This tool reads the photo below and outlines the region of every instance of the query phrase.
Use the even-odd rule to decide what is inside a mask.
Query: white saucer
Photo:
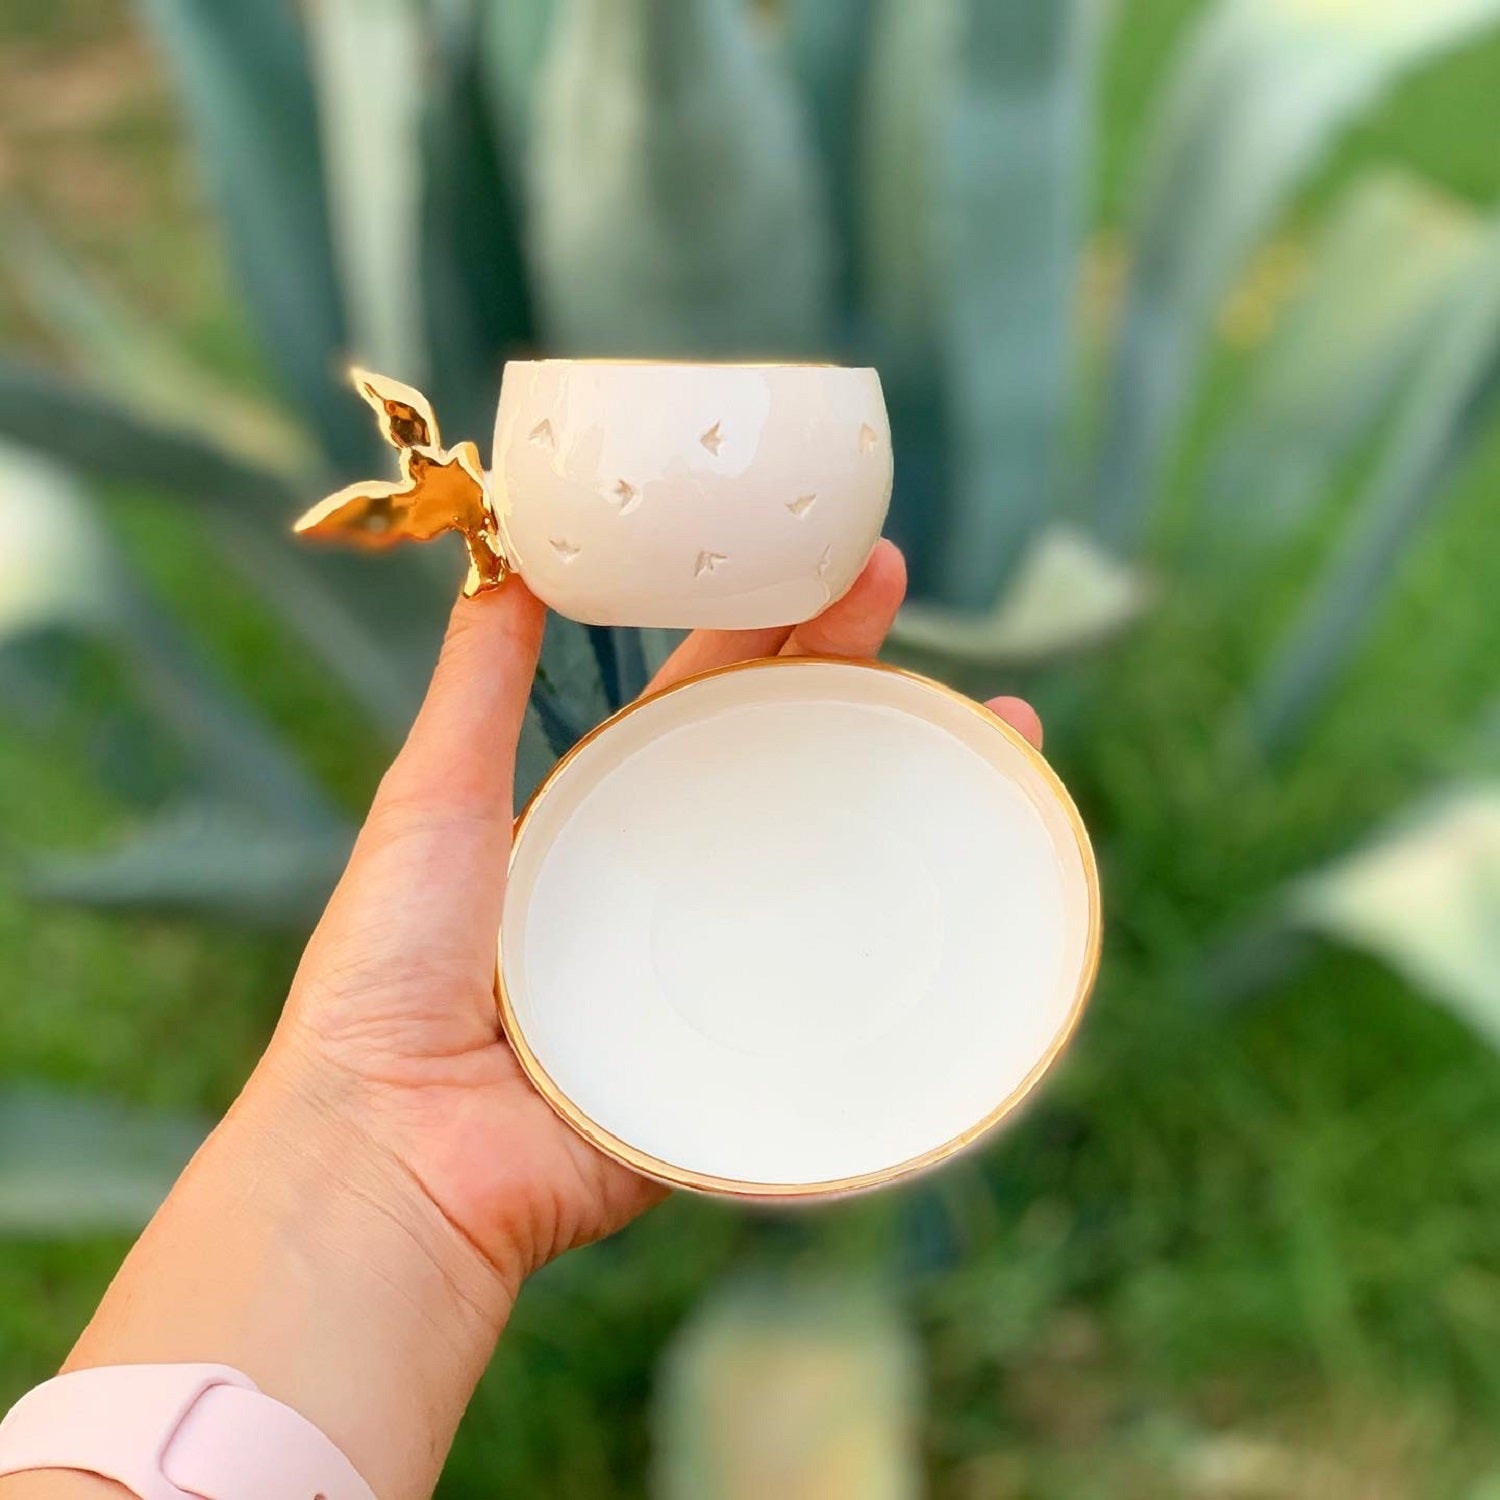
[[[1058,1054],[1082,1012],[1098,961],[1099,887],[1089,840],[1066,792],[1039,754],[1008,726],[944,687],[893,668],[822,660],[774,659],[707,674],[624,710],[555,767],[518,824],[502,927],[499,999],[506,1030],[531,1079],[568,1123],[610,1155],[657,1179],[700,1190],[772,1198],[839,1193],[877,1185],[931,1165],[975,1140],[1014,1108]]]

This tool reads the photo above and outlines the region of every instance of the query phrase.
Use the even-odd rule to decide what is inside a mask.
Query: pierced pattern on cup
[[[624,516],[634,511],[642,501],[642,491],[640,487],[620,477],[611,488],[608,497],[616,506],[619,515]]]

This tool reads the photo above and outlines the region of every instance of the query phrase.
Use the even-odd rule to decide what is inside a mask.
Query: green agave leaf
[[[530,154],[529,253],[543,333],[557,351],[661,356],[688,352],[774,355],[820,348],[829,330],[829,228],[811,151],[803,135],[788,84],[771,69],[737,0],[566,0],[540,87]]]
[[[314,68],[333,242],[346,300],[351,345],[358,362],[422,385],[428,374],[418,291],[421,185],[419,136],[423,105],[425,9],[417,0],[312,0],[304,6]]]
[[[1070,408],[1075,294],[1084,196],[1088,188],[1090,128],[1103,9],[1097,0],[964,0],[959,8],[950,84],[942,103],[936,227],[940,322],[953,447],[952,495],[931,589],[945,603],[974,610],[990,606],[1057,498],[1060,443]]]
[[[102,479],[150,486],[167,492],[247,511],[284,515],[292,514],[298,500],[285,475],[249,463],[194,434],[140,418],[119,402],[68,383],[43,370],[0,358],[0,436],[35,450],[82,473]]]
[[[788,70],[798,86],[800,106],[819,152],[822,178],[834,235],[836,262],[833,268],[840,322],[853,323],[857,305],[859,273],[855,252],[859,216],[858,189],[860,182],[860,114],[870,52],[873,23],[880,0],[791,0],[785,8],[783,47]]]
[[[81,271],[35,222],[12,208],[0,218],[0,259],[29,311],[86,373],[92,387],[152,423],[190,433],[254,466],[301,481],[313,468],[313,455],[304,432],[282,414],[230,387],[188,357]]]
[[[133,590],[125,601],[117,643],[128,659],[145,703],[193,759],[202,784],[271,821],[319,834],[338,827],[339,820],[325,797],[289,749],[260,718],[217,679],[184,636],[141,592]]]
[[[6,539],[0,554],[0,706],[6,719],[40,738],[67,736],[80,744],[91,768],[112,793],[131,803],[158,801],[177,766],[159,724],[136,703],[110,655],[126,627],[132,592],[110,537],[84,493],[70,475],[30,453],[0,443],[0,535]],[[76,688],[81,679],[90,683],[86,706]]]
[[[450,12],[478,5],[479,62],[486,81],[485,91],[508,160],[515,160],[526,148],[534,112],[538,82],[558,6],[555,0],[439,0]]]
[[[933,189],[942,153],[946,99],[954,87],[961,0],[876,0],[864,97],[860,181],[860,276],[883,373],[900,383],[934,378],[939,348],[940,253]]]
[[[1484,236],[1473,213],[1401,173],[1375,172],[1362,178],[1342,197],[1316,243],[1309,281],[1271,336],[1232,427],[1211,467],[1203,525],[1204,542],[1243,566],[1245,545],[1262,547],[1297,530],[1347,460],[1369,437],[1425,341],[1441,302],[1474,263]]]
[[[422,286],[434,405],[455,434],[482,437],[491,429],[502,361],[509,352],[532,341],[533,319],[519,236],[519,216],[508,161],[520,160],[516,150],[503,161],[486,101],[479,17],[470,0],[459,0],[444,7],[431,36],[435,77],[428,88],[423,125]],[[525,5],[505,6],[487,17],[496,28],[506,24],[505,18],[528,13]]]
[[[106,529],[101,526],[78,485],[66,472],[32,455],[0,444],[0,532],[8,541],[0,560],[0,645],[56,627],[97,634],[126,656],[154,714],[192,753],[206,778],[253,805],[312,826],[333,822],[325,800],[286,750],[207,673],[175,628],[144,599]]]
[[[951,90],[960,0],[875,0],[858,121],[856,269],[867,326],[861,331],[868,358],[879,365],[890,416],[896,472],[887,531],[905,552],[912,595],[924,595],[931,585],[942,517],[951,491],[949,423],[940,352],[937,218],[934,185],[938,176],[945,102]]]
[[[767,1496],[859,1496],[863,1500],[915,1500],[920,1494],[920,1366],[915,1340],[891,1303],[873,1290],[830,1284],[792,1288],[741,1283],[717,1292],[678,1334],[667,1354],[656,1402],[653,1494],[661,1500],[763,1500]]]
[[[640,633],[632,629],[588,626],[587,631],[599,668],[604,695],[612,711],[638,696],[646,685],[648,674],[644,645]]]
[[[269,927],[307,928],[315,920],[346,862],[353,842],[353,831],[321,823],[302,829],[283,821],[275,823],[227,802],[199,801],[168,809],[121,846],[101,853],[47,857],[34,865],[30,885],[34,894],[44,899],[110,910],[139,909],[218,917]]]
[[[1289,898],[1294,922],[1342,943],[1369,951],[1399,971],[1417,988],[1434,997],[1496,1047],[1500,1047],[1500,780],[1460,786],[1422,805],[1366,847],[1299,884]]]
[[[985,615],[960,613],[922,602],[908,603],[902,610],[890,635],[897,649],[926,653],[948,661],[995,667],[1030,667],[1095,646],[1124,631],[1147,608],[1153,592],[1147,579],[1134,568],[1114,560],[1079,530],[1060,525],[1045,529],[1030,546],[1018,572],[998,604]]]
[[[293,490],[285,476],[251,465],[192,434],[147,422],[109,399],[68,384],[45,372],[0,360],[0,435],[101,480],[142,484],[206,507],[231,565],[252,581],[308,644],[312,651],[392,734],[405,733],[429,674],[440,631],[445,588],[434,568],[414,558],[368,559],[295,548],[289,538],[290,520],[315,496]]]
[[[185,1115],[153,1113],[92,1097],[14,1084],[0,1089],[0,1234],[12,1237],[58,1238],[139,1230],[151,1216],[207,1133],[208,1123]]]
[[[565,753],[585,733],[613,710],[610,692],[590,628],[554,615],[548,619],[536,681],[531,696],[531,706],[556,756]],[[626,632],[608,632],[612,637]]]
[[[1334,5],[1324,0],[1220,0],[1197,26],[1173,79],[1148,152],[1120,338],[1110,379],[1093,498],[1094,512],[1107,540],[1132,543],[1143,530],[1160,468],[1191,391],[1203,336],[1247,254],[1347,120],[1406,71],[1500,20],[1500,0],[1358,0]]]
[[[352,471],[367,463],[374,448],[370,433],[334,381],[349,351],[322,179],[317,112],[301,34],[289,0],[140,0],[176,75],[205,176],[227,228],[230,256],[269,360],[282,381],[284,394],[313,424],[327,453],[339,469]]]
[[[523,807],[539,786],[558,758],[550,739],[533,705],[525,716],[518,745],[514,790],[514,804],[517,809]]]
[[[1500,224],[1498,220],[1486,232],[1483,250],[1471,272],[1455,285],[1420,357],[1393,421],[1388,445],[1354,503],[1349,526],[1250,698],[1250,716],[1255,739],[1267,751],[1285,747],[1306,724],[1360,644],[1419,528],[1430,519],[1452,476],[1500,402]]]
[[[119,618],[124,603],[121,582],[105,532],[75,481],[63,470],[29,452],[0,443],[0,568],[0,646],[33,632],[57,626],[102,630]]]

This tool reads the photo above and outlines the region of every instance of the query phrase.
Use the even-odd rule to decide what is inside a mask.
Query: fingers
[[[1043,727],[1039,716],[1034,708],[1023,699],[1007,696],[1000,696],[988,700],[984,706],[1018,731],[1039,751],[1043,745]]]
[[[855,657],[876,655],[905,594],[905,563],[894,544],[882,538],[850,591],[816,618],[795,629],[780,627],[756,630],[695,631],[675,650],[650,684],[647,691],[656,691],[695,674],[742,661],[776,655],[785,648],[797,654],[823,654]]]
[[[879,651],[903,601],[906,588],[906,566],[901,552],[890,540],[882,539],[876,546],[858,579],[846,594],[819,615],[795,628],[783,648],[783,655],[821,655],[854,658],[873,658]]]
[[[541,642],[544,611],[517,578],[491,593],[456,603],[431,685],[403,748],[381,783],[350,862],[308,952],[337,953],[332,966],[443,968],[483,997],[493,965],[510,837],[515,752]]]
[[[905,562],[898,548],[887,539],[880,540],[851,590],[819,615],[795,628],[724,631],[696,630],[683,641],[650,683],[647,692],[659,690],[700,672],[776,654],[872,658],[877,655],[903,601],[906,584]],[[1040,750],[1044,738],[1040,718],[1030,704],[1016,697],[996,697],[985,705]]]
[[[792,633],[789,626],[755,630],[697,630],[688,635],[671,654],[647,687],[648,693],[660,690],[696,674],[738,662],[776,655]]]
[[[456,603],[428,692],[404,746],[383,781],[373,812],[390,802],[431,814],[488,819],[509,817],[515,752],[541,645],[545,610],[514,576],[495,591]]]

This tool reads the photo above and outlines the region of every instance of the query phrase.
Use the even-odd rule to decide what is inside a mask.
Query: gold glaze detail
[[[496,962],[495,992],[503,1031],[530,1082],[562,1120],[604,1154],[637,1173],[672,1187],[747,1200],[790,1202],[832,1198],[875,1189],[930,1170],[980,1141],[1019,1107],[1073,1039],[1097,978],[1102,946],[1102,903],[1098,869],[1090,838],[1070,794],[1041,752],[1012,726],[975,701],[934,679],[882,662],[861,662],[826,656],[759,658],[697,673],[628,705],[584,735],[556,764],[527,801],[514,825],[510,865],[513,869],[529,821],[550,789],[588,746],[638,709],[703,681],[745,670],[821,663],[884,672],[919,683],[959,703],[997,730],[1022,754],[1056,798],[1072,830],[1086,881],[1088,914],[1083,963],[1066,1020],[1044,1054],[1022,1080],[979,1121],[945,1143],[893,1166],[854,1176],[811,1183],[764,1183],[720,1177],[680,1167],[632,1146],[590,1118],[556,1084],[527,1044],[506,988],[502,959]]]
[[[463,592],[471,597],[500,585],[508,570],[478,448],[467,440],[450,449],[442,447],[437,421],[428,400],[415,387],[354,367],[349,376],[359,394],[375,410],[382,437],[398,451],[399,480],[358,482],[325,499],[298,519],[293,528],[297,535],[346,542],[365,550],[385,550],[405,540],[426,541],[448,531],[458,531],[465,541],[470,565]]]

